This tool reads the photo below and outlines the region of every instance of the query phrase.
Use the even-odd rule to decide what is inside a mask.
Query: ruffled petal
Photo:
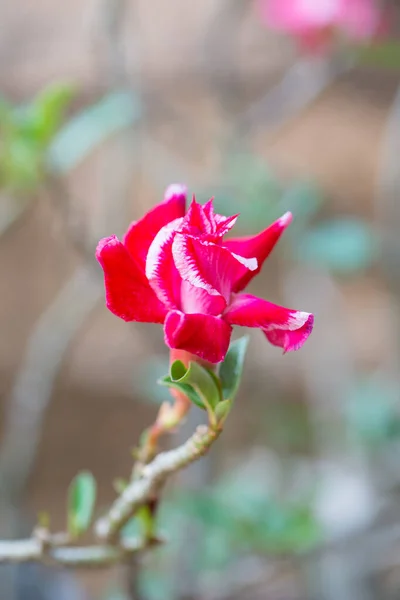
[[[170,309],[180,308],[181,286],[181,278],[175,265],[172,254],[172,246],[177,230],[182,226],[183,218],[178,218],[162,228],[157,234],[150,246],[147,256],[145,270],[146,276],[150,284],[160,301]]]
[[[206,215],[212,225],[212,230],[216,237],[217,238],[222,238],[235,224],[239,215],[237,214],[227,217],[214,212],[213,201],[212,197],[203,207],[204,214]]]
[[[302,346],[311,333],[313,328],[314,318],[312,314],[285,308],[248,294],[239,294],[233,301],[223,316],[226,321],[233,325],[239,325],[249,327],[256,327],[262,329],[267,338],[272,344],[283,348],[285,352],[296,350]]]
[[[150,246],[159,230],[172,221],[176,219],[184,216],[187,191],[185,185],[175,184],[169,186],[165,192],[164,201],[153,208],[140,220],[131,224],[124,238],[124,243],[134,260],[144,271],[147,254]]]
[[[232,291],[237,292],[241,291],[245,288],[255,275],[259,273],[264,262],[271,252],[279,239],[281,235],[291,222],[292,218],[292,215],[289,211],[258,235],[250,237],[238,238],[224,241],[224,246],[232,252],[243,257],[248,258],[256,257],[259,266],[254,270],[239,273],[232,286]]]
[[[232,287],[232,283],[249,271],[257,269],[257,261],[253,259],[248,259],[235,255],[226,248],[208,241],[202,240],[186,234],[177,233],[172,245],[172,251],[175,264],[182,279],[189,282],[194,286],[206,290],[211,296],[221,295],[229,303]]]
[[[111,312],[126,321],[134,321],[163,323],[167,312],[164,306],[157,298],[140,268],[133,260],[123,244],[115,236],[101,239],[97,247],[96,256],[103,269],[106,295],[106,304]]]
[[[212,223],[210,219],[204,210],[204,208],[201,204],[197,203],[194,197],[190,205],[187,213],[184,220],[183,227],[184,230],[195,235],[208,235],[213,233],[213,227]]]
[[[214,363],[220,362],[224,359],[229,347],[231,333],[232,329],[231,326],[221,319],[213,316],[200,314],[185,314],[179,311],[170,311],[167,316],[165,321],[164,330],[166,344],[173,349],[185,350],[209,362]]]

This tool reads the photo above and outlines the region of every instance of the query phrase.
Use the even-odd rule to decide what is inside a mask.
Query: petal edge
[[[224,241],[224,246],[233,253],[246,258],[250,258],[255,257],[258,262],[258,267],[250,272],[246,272],[236,279],[233,286],[233,292],[241,292],[248,284],[261,270],[263,263],[270,254],[284,231],[290,224],[292,220],[292,213],[287,212],[262,232],[254,236],[239,238],[235,238]]]
[[[209,362],[214,363],[220,362],[224,359],[229,347],[230,339],[232,328],[230,325],[220,318],[208,315],[198,314],[185,314],[179,311],[170,311],[166,318],[164,328],[165,341],[168,346],[173,349],[185,350]]]
[[[229,324],[250,327],[256,327],[261,329],[267,338],[272,344],[283,348],[284,352],[298,350],[304,343],[312,332],[314,320],[314,316],[309,313],[289,309],[272,303],[249,294],[238,294],[224,314],[224,318]]]
[[[100,240],[96,252],[96,257],[103,270],[106,295],[106,306],[115,315],[126,321],[133,321],[163,323],[167,312],[150,287],[143,273],[133,260],[123,244],[114,236]]]

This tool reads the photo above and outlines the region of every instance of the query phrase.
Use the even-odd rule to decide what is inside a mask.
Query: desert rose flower
[[[370,40],[382,32],[384,19],[382,11],[375,0],[258,0],[263,20],[271,28],[291,34],[299,41],[300,45],[310,50],[320,51],[326,48],[337,33],[351,40],[361,42]]]
[[[265,260],[292,219],[291,213],[287,213],[259,234],[253,237],[223,240],[225,235],[234,225],[238,215],[227,217],[214,213],[212,199],[202,206],[193,199],[186,213],[186,188],[181,185],[172,185],[167,189],[164,201],[152,209],[139,221],[132,223],[122,242],[115,235],[101,240],[98,245],[96,256],[104,272],[106,303],[110,311],[126,321],[152,322],[164,325],[165,341],[169,348],[185,351],[212,363],[223,361],[228,349],[233,325],[259,328],[273,345],[280,346],[285,352],[299,349],[311,333],[313,325],[313,315],[285,308],[243,292],[248,283],[258,274]]]

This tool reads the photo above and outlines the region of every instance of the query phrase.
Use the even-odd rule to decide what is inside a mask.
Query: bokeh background
[[[316,314],[315,332],[300,352],[283,356],[257,331],[253,331],[240,395],[221,439],[209,456],[175,479],[166,494],[158,525],[171,543],[129,568],[73,573],[33,566],[0,567],[1,600],[394,600],[400,597],[400,425],[399,348],[400,314],[400,50],[397,3],[393,2],[389,39],[368,47],[336,48],[324,55],[304,56],[289,37],[267,30],[252,0],[169,0],[37,0],[30,2],[17,1],[0,3],[0,384],[2,436],[0,446],[0,537],[29,536],[39,511],[48,510],[54,530],[65,527],[67,486],[81,468],[92,470],[99,485],[98,511],[114,498],[113,480],[130,472],[132,448],[166,396],[154,381],[169,368],[160,326],[124,323],[105,309],[101,271],[94,259],[95,244],[102,235],[122,234],[130,221],[160,200],[167,184],[184,181],[200,201],[214,196],[220,213],[242,212],[236,231],[253,234],[290,209],[296,218],[253,285],[253,292],[274,301]],[[178,444],[204,416],[194,410],[185,426],[168,444]]]

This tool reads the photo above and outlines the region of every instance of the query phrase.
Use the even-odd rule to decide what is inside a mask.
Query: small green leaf
[[[248,335],[241,338],[231,343],[227,354],[223,363],[221,364],[219,372],[220,379],[222,383],[223,400],[229,400],[233,401],[237,393],[239,386],[242,374],[249,339]]]
[[[78,536],[86,531],[90,524],[94,508],[96,496],[96,482],[92,474],[87,471],[82,471],[74,478],[69,487],[68,496],[68,530],[74,536]]]
[[[175,381],[173,381],[169,375],[158,380],[158,383],[163,386],[166,386],[170,388],[176,389],[184,393],[189,399],[193,403],[202,409],[205,409],[205,406],[199,395],[193,387],[187,384]]]
[[[170,376],[173,381],[190,385],[199,395],[205,405],[209,404],[213,411],[221,398],[220,391],[213,375],[209,370],[197,362],[192,361],[187,369],[181,361],[176,361],[171,365]]]
[[[117,494],[122,494],[128,485],[128,481],[126,479],[122,478],[116,478],[113,482],[113,487]]]
[[[400,43],[396,40],[392,39],[392,40],[379,41],[365,46],[359,46],[355,49],[355,53],[360,63],[370,66],[376,66],[389,69],[400,69]]]
[[[188,369],[181,361],[177,360],[170,366],[170,375],[160,380],[159,383],[182,391],[192,403],[207,411],[209,417],[210,423],[215,424],[215,408],[222,399],[221,390],[221,386],[216,375],[206,368],[194,361],[190,363]]]
[[[215,409],[215,413],[217,420],[218,424],[223,424],[229,414],[230,410],[231,410],[233,401],[231,399],[227,399],[218,403],[218,404]]]
[[[47,87],[36,97],[32,106],[30,107],[29,114],[32,130],[37,141],[44,145],[48,144],[62,123],[66,109],[74,94],[73,87],[67,84],[59,83]]]
[[[38,526],[44,529],[49,529],[50,525],[50,516],[48,512],[46,511],[40,511],[37,516]]]
[[[187,395],[191,402],[203,409],[207,409],[207,405],[213,412],[221,397],[220,386],[218,382],[218,378],[210,371],[196,362],[190,362],[188,369],[181,361],[177,360],[170,366],[170,375],[159,380],[160,384],[180,390]]]

